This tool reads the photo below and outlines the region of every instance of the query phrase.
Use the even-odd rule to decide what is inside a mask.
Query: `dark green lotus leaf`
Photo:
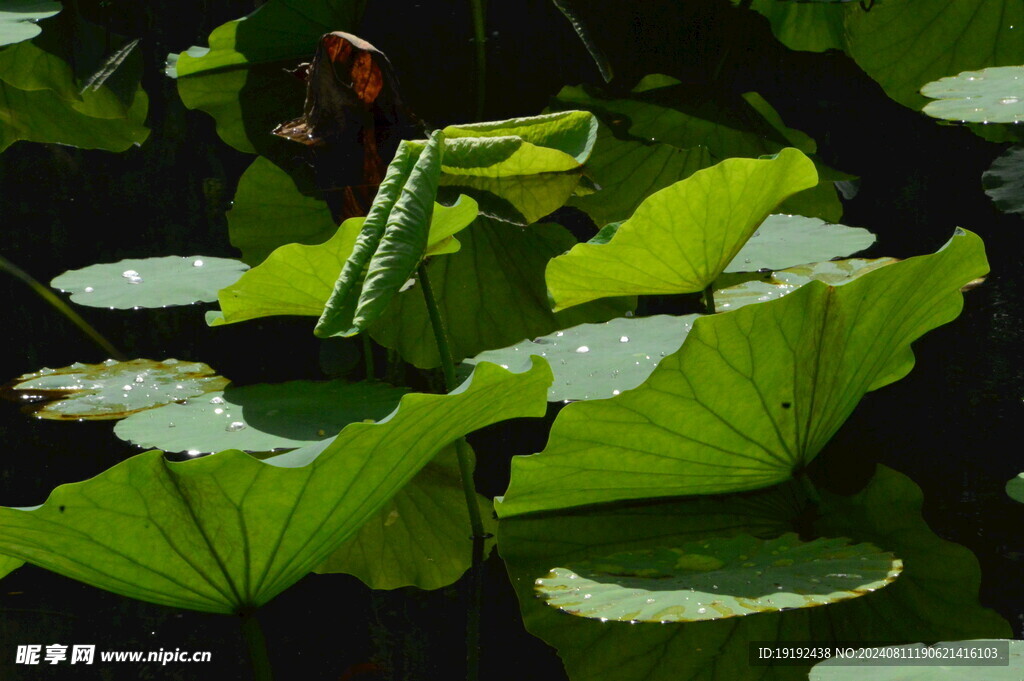
[[[714,295],[716,311],[720,312],[731,311],[750,304],[781,298],[813,280],[821,281],[831,286],[839,286],[878,268],[898,261],[892,258],[869,259],[852,259],[821,262],[798,266],[775,272],[767,273],[720,289],[716,286],[728,284],[730,277],[722,277],[716,284]]]
[[[633,300],[612,299],[557,313],[551,312],[544,281],[544,268],[552,257],[570,248],[576,241],[567,230],[557,224],[545,223],[532,225],[526,229],[480,217],[459,237],[463,248],[453,256],[429,260],[427,272],[450,339],[451,349],[456,362],[489,349],[504,347],[521,340],[582,323],[604,321],[620,316],[635,305]],[[420,368],[432,368],[441,366],[421,287],[415,286],[394,298],[386,312],[369,331],[375,341],[400,353],[404,360]]]
[[[824,605],[866,595],[892,583],[903,569],[901,561],[869,544],[850,545],[846,539],[819,539],[803,543],[793,532],[768,541],[747,535],[708,539],[682,545],[624,552],[589,560],[572,561],[536,580],[536,590],[548,605],[577,616],[620,622],[695,622]]]
[[[764,220],[782,200],[818,183],[814,164],[797,149],[785,149],[771,160],[729,159],[697,173],[648,197],[619,228],[607,244],[579,244],[568,253],[554,259],[547,268],[545,277],[557,310],[604,297],[649,294],[674,294],[701,291],[718,277]]]
[[[240,151],[262,153],[281,148],[290,143],[272,136],[270,132],[277,124],[294,117],[302,108],[306,87],[286,71],[311,58],[320,36],[333,31],[356,31],[366,2],[359,0],[270,0],[248,16],[220,25],[208,36],[209,48],[193,47],[179,55],[169,55],[167,74],[178,79],[178,91],[187,108],[203,110],[216,119],[218,133],[224,141]]]
[[[880,466],[866,489],[848,498],[825,491],[810,527],[798,484],[788,484],[744,495],[704,498],[635,507],[609,506],[557,515],[529,516],[500,522],[499,550],[508,567],[527,629],[557,649],[572,681],[799,681],[807,678],[808,666],[751,667],[748,663],[748,646],[752,641],[821,644],[862,640],[898,643],[922,640],[1007,637],[1011,629],[1003,619],[978,604],[979,567],[976,559],[968,550],[938,538],[921,518],[922,497],[919,488],[902,474]],[[690,543],[709,537],[748,534],[768,539],[793,530],[815,537],[846,537],[855,543],[868,542],[902,558],[906,568],[893,585],[863,597],[821,607],[704,622],[671,624],[608,622],[567,615],[547,606],[534,594],[535,579],[551,568],[621,552],[635,552]]]
[[[29,509],[0,508],[0,552],[115,593],[164,605],[224,613],[246,612],[263,604],[315,568],[372,517],[445,446],[472,431],[511,417],[543,416],[551,373],[541,361],[525,374],[512,374],[492,365],[481,366],[473,378],[448,395],[407,394],[391,417],[375,424],[353,423],[335,438],[261,461],[234,449],[179,463],[168,462],[158,450],[137,455],[89,480],[56,488],[44,505]]]
[[[1006,491],[1009,496],[1015,500],[1024,503],[1024,472],[1009,481],[1006,486]]]
[[[810,670],[809,681],[859,681],[865,678],[865,667],[869,667],[871,681],[1018,681],[1024,674],[1024,641],[983,639],[972,641],[957,641],[941,642],[930,645],[919,643],[868,649],[868,657],[848,661],[828,660],[819,663]],[[994,643],[1006,643],[1009,657],[982,662],[976,656],[998,648]],[[970,664],[973,659],[982,664]],[[905,660],[906,664],[900,664],[899,660]],[[933,660],[929,664],[923,660]]]
[[[531,355],[540,355],[549,362],[555,377],[548,394],[548,401],[600,399],[611,397],[643,383],[661,359],[679,349],[698,315],[678,317],[658,315],[644,318],[619,318],[598,324],[583,324],[497,350],[486,351],[465,362],[472,365],[484,361],[519,370],[529,364]]]
[[[43,402],[33,413],[40,418],[56,420],[107,420],[124,418],[130,414],[223,389],[228,382],[206,364],[169,359],[161,362],[143,359],[120,362],[112,359],[99,364],[77,363],[57,369],[47,368],[17,377],[11,389],[14,396],[28,402]]]
[[[11,44],[30,39],[38,35],[41,30],[36,22],[54,15],[61,11],[62,5],[58,2],[51,0],[7,0],[0,11],[0,46]]]
[[[167,256],[141,259],[128,259],[113,263],[96,264],[77,270],[68,271],[54,278],[50,285],[71,294],[71,300],[82,305],[123,309],[154,308],[217,301],[219,290],[236,283],[249,266],[236,260],[203,256]]]
[[[724,272],[755,272],[761,270],[779,270],[798,265],[848,256],[871,246],[876,240],[876,236],[862,228],[828,224],[818,219],[795,215],[775,214],[767,217],[724,270]]]
[[[353,574],[373,589],[393,589],[405,586],[415,586],[422,589],[437,589],[456,582],[472,564],[472,545],[468,529],[469,519],[454,445],[449,445],[430,462],[351,538],[334,551],[315,571],[319,573],[341,573]],[[476,494],[486,531],[493,535],[497,529],[490,500]]]
[[[513,458],[510,487],[497,511],[503,516],[626,499],[717,493],[754,489],[782,482],[815,457],[851,413],[863,395],[904,377],[915,364],[910,344],[926,332],[957,317],[963,305],[961,287],[989,271],[982,242],[975,234],[961,230],[936,254],[911,258],[875,270],[839,287],[813,281],[781,299],[697,319],[682,348],[662,361],[642,386],[609,399],[575,403],[563,408],[553,424],[547,447],[540,455]]]
[[[1024,66],[1003,66],[964,72],[925,84],[921,89],[921,94],[934,100],[925,106],[923,112],[935,118],[965,122],[988,123],[1015,123],[1024,122]]]
[[[573,8],[571,0],[553,0],[554,4],[570,22],[597,66],[604,80],[609,83],[613,76],[612,66],[607,56],[598,44],[584,20],[577,11]]]
[[[281,315],[320,316],[362,230],[364,218],[351,218],[343,223],[333,237],[325,243],[311,246],[291,244],[278,248],[262,263],[244,274],[237,283],[220,291],[219,297],[221,312],[208,320],[211,325],[239,322],[266,316]],[[460,244],[451,236],[470,224],[477,213],[476,202],[463,196],[452,207],[435,205],[428,240],[427,255],[455,252]]]
[[[1024,4],[1016,0],[901,0],[897,2],[876,2],[869,12],[852,5],[846,15],[847,51],[867,74],[880,84],[889,96],[898,102],[914,109],[921,109],[928,101],[918,92],[926,84],[949,75],[988,67],[1024,64],[1024,41],[1020,34],[1024,21]]]
[[[438,196],[445,200],[460,194],[470,196],[478,202],[480,214],[493,219],[521,226],[527,226],[548,215],[564,205],[580,188],[582,176],[580,172],[563,172],[559,173],[541,173],[523,176],[493,177],[441,174]]]
[[[845,49],[844,31],[844,22],[847,11],[851,11],[844,5],[848,0],[804,2],[781,2],[777,0],[753,0],[748,7],[766,17],[776,38],[790,49],[804,51],[823,52],[830,49]],[[733,4],[740,4],[740,0],[733,0]]]
[[[538,173],[567,171],[577,169],[587,161],[596,139],[597,121],[591,113],[584,111],[565,111],[524,118],[445,127],[443,131],[447,140],[443,162],[444,173],[499,177],[531,175]]]
[[[297,181],[295,175],[297,168],[288,173],[264,157],[258,157],[247,169],[240,178],[231,209],[226,213],[231,243],[242,252],[241,259],[250,265],[258,265],[277,248],[290,243],[311,244],[322,243],[334,235],[338,228],[326,203],[316,195],[311,177],[304,177]]]
[[[986,192],[998,208],[1004,212],[1024,214],[1024,145],[1019,145],[1010,148],[993,162],[991,166],[982,176],[982,183]]]
[[[341,381],[322,382],[295,381],[281,384],[231,387],[196,398],[135,414],[115,425],[114,432],[120,438],[142,447],[195,454],[232,449],[254,452],[296,448],[332,437],[348,424],[367,420],[376,421],[391,413],[408,390],[377,382],[348,383]]]

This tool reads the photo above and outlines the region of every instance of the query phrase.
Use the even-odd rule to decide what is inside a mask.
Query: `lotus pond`
[[[87,664],[59,647],[96,646],[91,678],[672,680],[1015,679],[1023,675],[1024,460],[1018,442],[1024,392],[1021,221],[1024,200],[1024,5],[1017,0],[792,1],[404,3],[334,0],[152,4],[104,0],[0,0],[0,211],[7,234],[0,264],[5,301],[2,430],[8,449],[0,477],[0,676],[5,679],[72,678]],[[1007,666],[887,667],[751,663],[752,645],[922,646],[975,640],[1007,641]],[[100,657],[112,651],[210,651],[209,662],[114,662]]]

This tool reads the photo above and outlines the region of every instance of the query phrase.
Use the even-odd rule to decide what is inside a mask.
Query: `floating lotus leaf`
[[[863,395],[904,377],[915,364],[910,344],[926,332],[957,317],[963,305],[961,287],[989,270],[980,238],[969,232],[961,230],[936,254],[912,258],[880,268],[839,287],[813,281],[781,299],[697,319],[681,350],[664,358],[643,385],[610,399],[574,403],[562,409],[554,422],[546,449],[538,455],[513,458],[510,487],[497,511],[503,516],[625,499],[720,493],[754,489],[782,482],[811,462],[851,413]]]
[[[226,213],[231,243],[242,252],[241,260],[253,266],[262,262],[277,248],[290,243],[319,244],[329,239],[338,229],[325,202],[317,197],[304,193],[293,176],[264,157],[258,157],[245,171],[239,181],[231,209]]]
[[[236,283],[249,266],[236,260],[203,256],[167,256],[141,259],[128,259],[113,263],[98,264],[63,273],[51,280],[51,286],[70,293],[72,301],[86,306],[125,309],[164,307],[216,301],[219,290]]]
[[[50,0],[8,0],[0,11],[0,46],[16,43],[33,38],[42,31],[36,22],[54,15],[61,11],[62,5],[58,2]]]
[[[447,140],[442,167],[445,173],[476,175],[491,177],[521,176],[542,173],[574,170],[583,165],[589,157],[597,135],[597,121],[591,113],[584,111],[566,111],[518,119],[450,126],[443,129]]]
[[[548,265],[545,276],[557,310],[604,297],[646,294],[675,294],[701,291],[718,277],[765,218],[784,198],[818,183],[814,164],[797,149],[785,149],[771,160],[729,159],[649,196],[606,244],[580,244]]]
[[[1024,472],[1009,481],[1006,486],[1006,492],[1011,498],[1024,504]]]
[[[367,420],[376,421],[391,413],[407,390],[376,382],[347,383],[342,381],[321,382],[294,381],[282,384],[230,387],[189,400],[135,414],[116,424],[114,431],[119,437],[142,447],[194,454],[213,452],[231,448],[253,452],[295,448],[332,437],[348,424]]]
[[[674,353],[681,346],[697,315],[678,317],[660,315],[644,318],[619,318],[598,324],[583,324],[497,350],[486,351],[465,362],[472,365],[482,361],[496,363],[518,371],[529,365],[531,355],[540,355],[549,362],[555,377],[548,394],[548,401],[588,400],[612,397],[643,383],[664,356]]]
[[[168,462],[160,451],[151,451],[131,458],[89,480],[56,488],[43,505],[30,509],[0,508],[0,552],[121,595],[165,605],[219,613],[242,613],[262,605],[322,563],[409,482],[444,447],[472,431],[508,418],[543,416],[551,373],[541,361],[526,374],[513,374],[492,365],[482,365],[472,379],[448,395],[407,394],[391,417],[374,424],[353,423],[335,438],[261,461],[234,449],[179,463]]]
[[[437,589],[456,582],[472,564],[472,541],[467,531],[468,515],[454,444],[443,450],[430,462],[351,538],[344,543],[315,570],[319,573],[352,573],[373,589],[393,589],[405,586],[415,586],[422,589]],[[480,495],[476,495],[485,529],[491,535],[497,530],[490,500]]]
[[[10,389],[15,397],[31,402],[44,402],[32,412],[39,418],[55,420],[103,420],[120,419],[134,413],[223,389],[229,380],[215,374],[207,364],[169,359],[161,362],[144,359],[125,361],[108,360],[100,364],[77,363],[58,369],[45,369],[18,377]]]
[[[865,595],[884,587],[896,579],[902,569],[901,561],[869,544],[850,545],[845,539],[818,539],[803,543],[793,533],[765,541],[748,535],[709,539],[677,547],[640,550],[571,563],[569,567],[554,567],[547,576],[536,580],[536,591],[551,606],[577,616],[627,622],[694,622],[823,605]]]
[[[821,281],[831,286],[842,285],[878,268],[898,261],[892,258],[881,258],[872,260],[854,259],[821,262],[798,266],[775,272],[765,274],[738,284],[719,289],[714,292],[716,310],[721,312],[734,310],[746,305],[780,298],[792,292],[811,281]]]
[[[1016,123],[1024,121],[1024,66],[1003,66],[987,68],[979,71],[967,71],[928,83],[921,88],[921,94],[935,100],[924,107],[923,111],[932,117],[965,122],[1000,123]]]
[[[862,681],[868,673],[873,681],[1019,681],[1024,673],[1024,641],[983,639],[972,641],[949,641],[929,645],[921,643],[867,649],[864,659],[842,660],[837,658],[820,662],[811,669],[808,681]],[[1000,653],[998,657],[981,661],[976,656],[994,650]]]
[[[1024,145],[1018,145],[1010,148],[1002,155],[995,160],[991,166],[982,176],[982,182],[986,192],[998,208],[1004,212],[1024,214]]]
[[[776,214],[768,216],[729,264],[725,267],[724,272],[755,272],[761,270],[780,270],[794,266],[848,256],[871,246],[876,240],[876,236],[862,228],[828,224],[819,219],[795,215]]]

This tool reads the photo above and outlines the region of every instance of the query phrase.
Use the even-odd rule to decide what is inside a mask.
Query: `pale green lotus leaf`
[[[596,139],[598,120],[588,111],[565,111],[523,118],[445,127],[443,131],[447,139],[442,167],[445,173],[498,177],[519,176],[578,169],[587,161]]]
[[[570,679],[577,681],[767,681],[797,681],[807,678],[809,666],[753,666],[748,663],[751,642],[824,645],[862,641],[902,642],[915,640],[1005,638],[1012,630],[998,614],[979,605],[978,592],[981,576],[976,558],[966,549],[938,538],[921,518],[921,490],[904,475],[880,466],[866,488],[850,497],[821,490],[821,506],[811,505],[801,497],[799,485],[791,483],[743,495],[693,498],[676,502],[630,506],[614,505],[556,515],[527,516],[500,522],[498,547],[515,586],[526,629],[557,649]],[[702,622],[669,624],[608,622],[568,616],[544,604],[534,592],[534,580],[555,565],[563,565],[622,552],[636,552],[743,533],[768,539],[797,529],[803,537],[849,537],[853,543],[868,542],[903,559],[906,567],[898,580],[874,594],[827,606]]]
[[[393,415],[375,424],[353,423],[335,438],[261,461],[234,449],[179,463],[168,462],[158,450],[132,457],[88,481],[57,487],[43,505],[30,509],[0,508],[0,552],[104,589],[149,602],[210,612],[241,613],[259,607],[315,568],[372,517],[445,446],[472,431],[505,419],[543,415],[551,373],[541,361],[526,374],[512,374],[492,365],[482,366],[473,378],[448,395],[407,394]]]
[[[643,385],[610,399],[574,403],[561,410],[553,425],[547,448],[538,455],[513,458],[510,487],[498,509],[501,516],[627,499],[721,493],[754,489],[780,483],[813,460],[857,405],[863,395],[904,377],[915,364],[910,344],[926,332],[957,317],[963,305],[961,287],[989,271],[982,242],[975,234],[961,230],[936,254],[912,258],[880,268],[839,287],[813,281],[780,299],[698,319],[681,349],[663,360]]]
[[[81,305],[122,309],[155,308],[217,301],[219,290],[236,283],[249,266],[237,260],[196,255],[187,257],[171,256],[124,260],[114,263],[95,264],[81,269],[67,271],[51,280],[51,286],[71,295],[71,300]]]
[[[798,266],[775,272],[770,272],[714,291],[715,307],[718,312],[731,311],[750,304],[781,298],[813,280],[821,281],[831,286],[842,285],[878,268],[898,261],[892,258],[867,259],[850,259],[835,261],[828,261]],[[724,277],[720,281],[727,284],[728,277]]]
[[[33,38],[40,33],[41,29],[36,23],[41,20],[52,16],[61,11],[62,5],[58,2],[51,0],[7,0],[0,11],[0,46],[16,43]]]
[[[264,262],[245,273],[236,283],[221,290],[219,294],[221,313],[207,320],[212,326],[277,315],[320,316],[361,232],[364,218],[351,218],[343,223],[328,241],[315,245],[290,244],[276,249]],[[451,235],[470,224],[476,213],[476,203],[467,197],[450,207],[435,204],[428,241],[427,255],[434,255],[453,251],[452,246],[459,246]]]
[[[332,553],[315,571],[319,573],[345,573],[354,575],[373,589],[393,589],[410,585],[425,589],[436,589],[452,584],[462,576],[472,563],[472,544],[467,508],[454,444],[443,450],[430,462],[353,536]],[[498,529],[493,516],[490,500],[478,494],[476,498],[486,532],[493,535]],[[488,552],[493,544],[491,539],[486,548]]]
[[[229,382],[205,364],[168,359],[161,362],[145,359],[139,359],[122,362],[111,359],[99,364],[76,363],[57,369],[46,368],[19,376],[11,387],[14,396],[28,402],[45,402],[32,413],[39,418],[55,420],[103,420],[120,419],[137,412],[221,390]]]
[[[531,355],[540,355],[549,362],[555,377],[548,394],[548,400],[553,402],[609,398],[644,382],[662,358],[679,350],[697,315],[678,316],[658,315],[644,318],[619,318],[598,324],[583,324],[497,350],[486,351],[466,361],[470,366],[482,362],[492,362],[517,371],[529,365]]]
[[[870,247],[876,240],[875,235],[862,228],[828,224],[819,219],[795,215],[775,214],[767,217],[724,270],[724,272],[755,272],[761,270],[779,270],[798,265],[823,261],[847,256]]]
[[[824,605],[862,596],[887,586],[897,578],[903,567],[901,561],[869,544],[850,545],[846,539],[819,539],[803,543],[793,532],[768,541],[744,534],[723,538],[715,537],[691,543],[614,554],[588,560],[572,561],[536,580],[536,592],[551,606],[573,615],[606,621],[643,622],[695,622]]]
[[[1024,145],[1019,145],[1010,148],[993,162],[989,169],[982,176],[982,183],[986,192],[998,208],[1004,212],[1024,214]]]
[[[231,244],[242,252],[241,259],[250,265],[257,265],[263,261],[277,248],[290,243],[309,244],[320,244],[334,235],[338,228],[326,203],[314,192],[312,178],[304,177],[297,181],[294,175],[295,171],[287,172],[264,157],[258,157],[241,176],[230,210],[226,214]]]
[[[933,100],[924,107],[923,112],[935,118],[965,122],[988,123],[1015,123],[1024,122],[1024,66],[1003,66],[964,72],[925,84],[921,89],[921,94]]]
[[[919,92],[926,84],[949,75],[988,67],[1024,64],[1024,4],[1016,0],[901,0],[897,2],[876,2],[868,12],[852,5],[846,15],[847,52],[867,74],[877,82],[892,99],[913,109],[921,109],[928,101]]]
[[[769,160],[729,159],[695,174],[648,197],[619,228],[607,244],[580,244],[548,265],[545,276],[557,310],[604,297],[613,296],[690,293],[702,290],[718,277],[761,223],[781,201],[797,192],[817,184],[817,174],[812,162],[797,149],[787,149]]]
[[[838,657],[820,662],[811,669],[808,681],[859,681],[865,678],[866,668],[870,668],[870,678],[875,681],[1018,681],[1024,673],[1024,641],[983,639],[984,640],[939,642],[931,645],[920,643],[871,648],[855,651],[856,658],[846,660]],[[995,657],[979,660],[979,656],[991,654]]]
[[[319,382],[295,381],[281,384],[230,387],[184,401],[134,414],[116,424],[114,430],[117,436],[141,447],[196,454],[232,449],[257,452],[296,448],[332,437],[348,424],[367,420],[376,421],[391,413],[407,390],[378,382],[347,383],[342,381]]]
[[[635,300],[617,299],[597,302],[559,313],[552,313],[545,289],[544,268],[552,257],[567,250],[575,243],[574,237],[562,226],[544,222],[524,228],[480,217],[460,235],[462,249],[452,256],[432,259],[427,263],[427,271],[447,332],[455,362],[493,348],[505,347],[515,342],[586,322],[600,322],[620,316],[635,305]],[[395,297],[382,317],[370,330],[371,337],[380,344],[397,351],[404,360],[420,368],[433,368],[441,365],[421,286],[415,285]]]

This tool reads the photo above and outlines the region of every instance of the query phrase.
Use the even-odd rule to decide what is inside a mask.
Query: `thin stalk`
[[[109,341],[48,288],[43,285],[29,274],[0,255],[0,270],[5,271],[28,285],[38,295],[73,323],[84,333],[107,353],[109,357],[122,361],[127,361],[127,357]]]
[[[245,613],[241,617],[241,627],[243,636],[245,640],[253,670],[254,681],[273,681],[273,675],[269,660],[264,633],[254,611]]]
[[[369,334],[363,333],[362,336],[364,362],[367,380],[375,380],[376,376],[374,359],[373,354],[373,347],[368,335]]]
[[[709,284],[705,289],[703,293],[705,307],[708,314],[715,314],[715,304],[713,288],[713,284]]]
[[[822,500],[820,495],[816,486],[803,469],[796,476],[805,494],[815,505],[820,506],[822,505]]]
[[[477,85],[476,120],[483,120],[486,97],[486,82],[487,78],[486,59],[485,0],[470,0],[476,57],[476,67]]]

